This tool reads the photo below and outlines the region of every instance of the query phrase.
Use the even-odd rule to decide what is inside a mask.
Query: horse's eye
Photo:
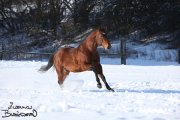
[[[105,37],[106,35],[106,33],[102,33],[102,36]]]

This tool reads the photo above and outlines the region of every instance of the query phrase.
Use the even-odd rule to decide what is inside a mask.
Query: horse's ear
[[[97,29],[101,32],[105,32],[105,29],[101,27],[100,27]]]

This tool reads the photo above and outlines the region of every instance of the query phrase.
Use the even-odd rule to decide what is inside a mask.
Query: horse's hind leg
[[[61,87],[62,85],[63,84],[66,77],[68,76],[69,72],[70,71],[65,70],[62,66],[58,68],[56,68],[56,70],[58,77],[58,83]]]
[[[106,80],[105,76],[103,75],[102,68],[101,64],[98,64],[96,67],[97,73],[100,78],[101,78],[105,85],[107,89],[113,92],[115,91],[109,86],[109,85]]]

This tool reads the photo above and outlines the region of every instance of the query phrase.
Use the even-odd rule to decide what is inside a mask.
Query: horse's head
[[[107,37],[104,29],[98,29],[96,33],[96,41],[98,45],[99,46],[103,46],[103,48],[108,49],[112,48],[111,47],[111,45],[109,39]]]

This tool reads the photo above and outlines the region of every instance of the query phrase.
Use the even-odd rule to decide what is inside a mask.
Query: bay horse
[[[103,46],[103,48],[108,49],[112,48],[111,47],[111,45],[108,39],[104,30],[105,29],[98,29],[94,31],[93,31],[77,48],[71,48],[73,47],[66,48],[62,48],[52,54],[49,60],[47,65],[40,68],[40,71],[46,71],[48,70],[54,65],[55,68],[57,73],[58,79],[58,84],[61,85],[62,85],[65,79],[68,75],[71,72],[75,72],[92,71],[94,72],[96,79],[98,88],[102,88],[102,86],[99,77],[101,78],[105,85],[108,90],[114,92],[114,90],[109,86],[103,73],[102,67],[100,63],[100,57],[98,53],[97,48],[99,46]]]

